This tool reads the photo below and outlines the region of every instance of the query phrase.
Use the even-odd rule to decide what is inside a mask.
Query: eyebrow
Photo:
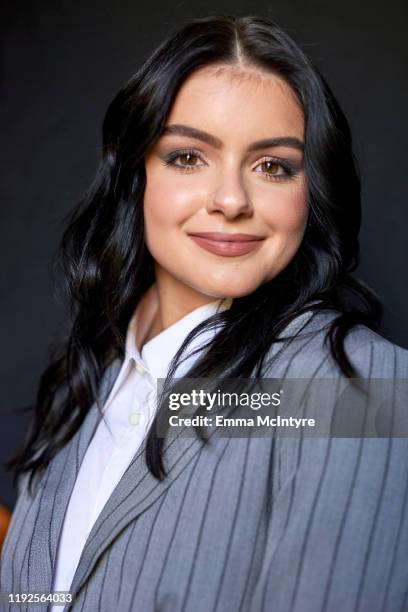
[[[185,136],[200,140],[218,149],[222,149],[223,142],[218,138],[206,132],[193,127],[181,124],[173,124],[163,128],[160,136],[169,135],[178,135]],[[249,151],[254,151],[260,149],[272,147],[283,146],[294,148],[303,152],[303,142],[296,137],[288,136],[284,136],[282,137],[275,137],[263,139],[252,143],[248,148]]]

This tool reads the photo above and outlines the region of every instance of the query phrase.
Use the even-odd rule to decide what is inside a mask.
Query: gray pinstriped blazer
[[[89,612],[319,612],[401,612],[408,609],[408,438],[304,438],[216,438],[207,446],[198,439],[180,438],[166,443],[165,461],[170,475],[160,483],[147,470],[142,445],[99,516],[87,540],[70,588],[75,601],[64,609]],[[85,450],[97,423],[97,410],[91,410],[81,429],[50,463],[32,500],[22,485],[2,553],[1,590],[8,592],[46,592],[51,590],[57,543],[64,514]],[[329,312],[314,314],[307,312],[292,322],[285,332],[301,331],[296,339],[285,346],[277,343],[271,347],[271,362],[265,377],[327,378],[341,376],[322,340],[333,314]],[[347,352],[363,378],[408,378],[408,352],[361,325],[351,332],[346,341]],[[120,369],[119,360],[106,370],[101,392],[106,397]],[[46,605],[2,605],[4,610],[46,611]]]

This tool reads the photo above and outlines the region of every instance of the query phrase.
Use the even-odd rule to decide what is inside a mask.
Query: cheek
[[[273,193],[269,193],[269,198],[262,197],[261,203],[262,214],[264,221],[275,234],[280,234],[283,236],[295,236],[302,235],[307,221],[308,209],[306,191],[304,183],[295,185],[289,189],[279,189],[279,185]]]
[[[186,181],[182,182],[178,177],[167,178],[165,174],[160,173],[160,177],[157,173],[151,172],[147,177],[144,198],[144,209],[145,231],[147,241],[154,238],[153,231],[177,229],[196,211],[196,203],[203,200],[199,193],[186,188]],[[165,239],[166,235],[162,234],[161,238]]]

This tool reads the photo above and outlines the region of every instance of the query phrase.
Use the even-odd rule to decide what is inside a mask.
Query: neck
[[[141,300],[139,306],[140,320],[149,321],[148,325],[139,325],[138,334],[136,339],[139,350],[141,350],[143,345],[148,341],[172,325],[197,308],[206,304],[213,302],[221,297],[205,295],[175,279],[169,275],[159,267],[156,271],[156,279],[154,283],[148,290]]]

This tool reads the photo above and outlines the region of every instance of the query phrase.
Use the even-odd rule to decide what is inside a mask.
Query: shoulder
[[[271,347],[267,356],[265,376],[280,376],[283,372],[289,377],[311,377],[315,376],[328,377],[339,375],[339,368],[331,353],[328,338],[328,333],[333,322],[338,316],[337,311],[327,310],[309,311],[293,320],[282,333],[283,337],[292,336],[288,341],[278,342]],[[344,340],[344,348],[347,356],[362,378],[372,377],[383,378],[408,378],[408,350],[392,342],[364,325],[358,324],[349,331]]]

